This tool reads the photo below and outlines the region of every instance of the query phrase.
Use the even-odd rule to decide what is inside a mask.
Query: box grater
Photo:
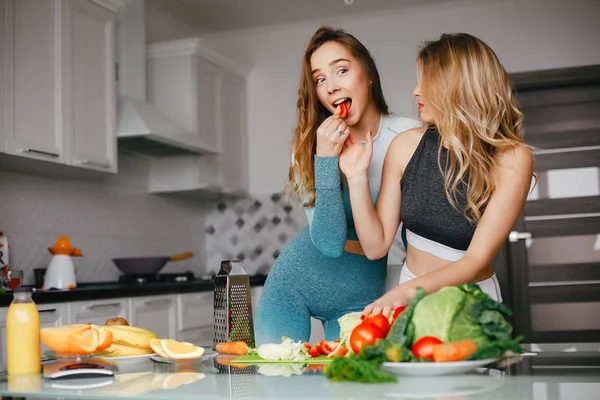
[[[251,297],[249,278],[242,266],[240,260],[225,260],[221,262],[221,269],[215,277],[214,308],[214,332],[213,345],[223,342],[240,341],[247,343],[249,347],[255,347],[255,343]]]

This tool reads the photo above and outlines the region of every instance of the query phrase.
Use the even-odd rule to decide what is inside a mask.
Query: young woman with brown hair
[[[417,120],[391,117],[382,90],[378,72],[373,59],[368,50],[354,37],[344,31],[323,27],[313,35],[304,53],[298,98],[298,121],[292,144],[292,158],[289,173],[290,191],[303,202],[309,225],[289,243],[279,256],[269,274],[259,301],[255,323],[256,344],[281,342],[282,335],[305,342],[310,336],[310,316],[323,322],[326,338],[333,340],[339,337],[338,318],[349,312],[357,312],[383,294],[387,269],[387,253],[371,261],[365,256],[354,229],[346,179],[340,172],[338,163],[343,144],[352,130],[357,140],[364,139],[366,132],[373,131],[373,154],[366,172],[371,182],[365,188],[372,203],[376,200],[379,190],[383,162],[389,144],[398,133],[420,125]],[[338,106],[347,108],[341,116],[335,112]]]

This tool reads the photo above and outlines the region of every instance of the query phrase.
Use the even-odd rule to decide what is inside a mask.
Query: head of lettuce
[[[468,358],[473,359],[480,359],[502,357],[506,352],[517,353],[523,352],[518,343],[523,337],[513,338],[513,327],[507,319],[513,314],[506,305],[494,301],[475,284],[466,284],[458,286],[445,287],[434,293],[425,296],[424,291],[420,291],[411,304],[412,311],[409,320],[398,326],[388,335],[388,339],[400,338],[404,337],[408,346],[420,338],[426,336],[433,336],[446,343],[469,339],[477,345],[477,351]]]

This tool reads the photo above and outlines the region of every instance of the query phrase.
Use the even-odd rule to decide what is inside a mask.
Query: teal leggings
[[[257,308],[254,322],[256,345],[267,343],[280,343],[283,335],[297,341],[308,341],[310,337],[310,316],[323,322],[326,340],[334,340],[339,338],[339,326],[337,319],[349,312],[361,312],[364,307],[383,295],[387,270],[387,256],[378,260],[369,260],[365,257],[345,252],[339,257],[333,258],[323,255],[312,243],[308,227],[289,243],[277,259],[266,280]]]

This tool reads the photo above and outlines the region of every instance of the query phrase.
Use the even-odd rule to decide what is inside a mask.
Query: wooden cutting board
[[[326,356],[312,357],[299,361],[277,360],[272,360],[264,359],[257,355],[245,355],[231,360],[231,364],[252,364],[275,363],[284,363],[317,364],[330,364],[334,359]]]

